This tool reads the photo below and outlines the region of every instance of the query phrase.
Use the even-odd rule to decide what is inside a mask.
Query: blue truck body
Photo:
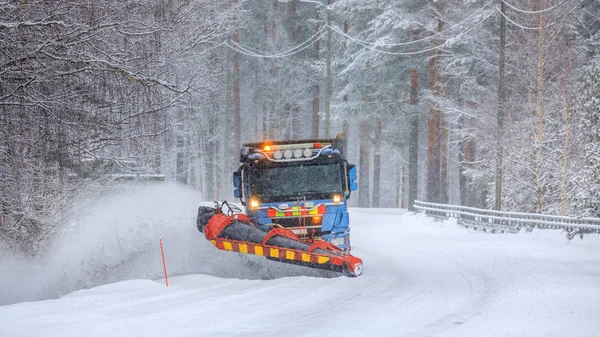
[[[246,208],[246,213],[253,221],[266,229],[274,226],[288,228],[301,238],[309,242],[320,239],[327,241],[344,250],[350,250],[350,231],[347,207],[351,192],[357,189],[355,166],[347,162],[343,155],[343,137],[339,135],[334,139],[322,139],[287,141],[270,141],[243,144],[240,156],[241,166],[233,175],[234,194]]]

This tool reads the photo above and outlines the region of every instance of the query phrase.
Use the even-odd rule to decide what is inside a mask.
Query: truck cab
[[[269,141],[243,144],[240,154],[241,167],[233,174],[234,194],[246,208],[246,213],[257,224],[268,230],[273,226],[287,228],[306,241],[325,240],[344,250],[351,250],[350,237],[349,216],[347,210],[347,201],[357,188],[355,166],[347,162],[343,155],[343,138],[341,134],[334,139],[323,139],[280,141]]]

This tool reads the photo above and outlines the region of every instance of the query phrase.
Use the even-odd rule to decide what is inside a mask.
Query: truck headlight
[[[341,203],[342,201],[342,195],[338,194],[334,194],[332,200],[335,203]]]
[[[249,201],[249,205],[250,209],[255,210],[259,208],[260,202],[258,198],[254,197],[252,197]]]
[[[343,237],[339,238],[333,238],[331,241],[331,243],[335,246],[343,246],[345,243],[345,241]]]

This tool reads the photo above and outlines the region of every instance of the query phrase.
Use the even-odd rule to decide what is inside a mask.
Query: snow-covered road
[[[39,299],[87,287],[56,299],[0,305],[0,336],[128,336],[461,336],[600,336],[600,238],[591,236],[569,242],[560,232],[547,231],[513,234],[488,234],[465,229],[450,221],[442,222],[393,209],[351,209],[353,254],[364,259],[364,275],[358,278],[324,277],[304,268],[278,264],[259,257],[240,256],[234,253],[218,251],[195,230],[194,215],[197,202],[187,190],[172,187],[124,197],[105,207],[97,214],[93,212],[74,229],[65,235],[66,241],[36,271],[12,269],[14,273],[1,282],[0,300]],[[171,277],[168,289],[158,276],[162,272],[157,244],[159,235],[164,239],[169,270],[181,276]],[[4,275],[11,270],[4,266],[0,270]]]

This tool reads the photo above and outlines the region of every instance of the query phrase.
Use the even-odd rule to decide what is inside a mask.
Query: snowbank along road
[[[350,209],[354,254],[364,260],[364,275],[358,278],[339,277],[304,268],[276,263],[263,258],[216,250],[194,227],[198,196],[185,188],[167,185],[126,192],[95,205],[65,230],[47,256],[34,263],[4,258],[0,267],[0,336],[128,336],[461,336],[600,336],[600,238],[592,236],[567,241],[560,231],[538,231],[515,234],[488,234],[465,229],[450,221],[438,222],[426,217],[393,209]],[[164,240],[167,267],[172,276],[167,289],[164,284],[158,239]]]

